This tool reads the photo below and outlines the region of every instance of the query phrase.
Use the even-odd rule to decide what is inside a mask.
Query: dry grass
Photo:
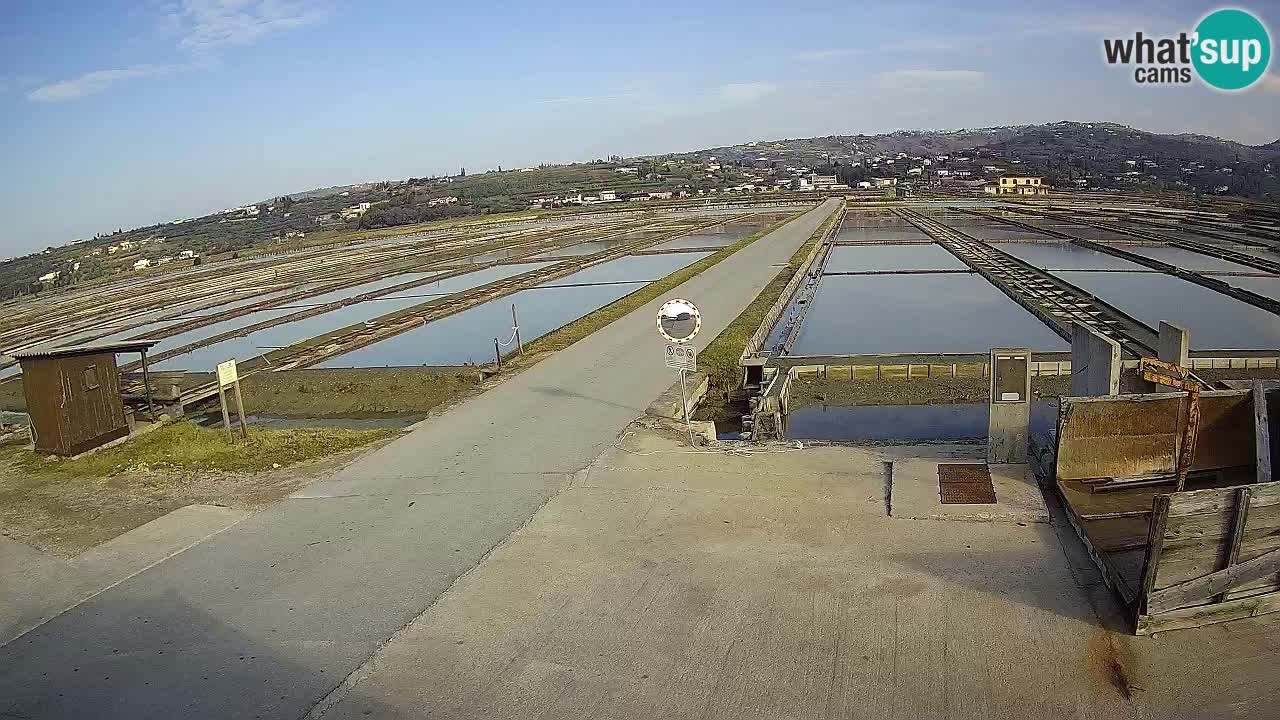
[[[181,422],[155,431],[130,443],[77,460],[46,460],[23,448],[0,449],[0,530],[6,537],[68,558],[181,507],[192,504],[211,504],[256,511],[350,461],[362,446],[396,435],[398,431],[303,430],[251,430],[251,442],[229,445],[221,433]]]
[[[28,476],[62,476],[70,479],[108,477],[131,469],[192,470],[234,472],[254,472],[281,467],[357,448],[399,434],[395,429],[355,430],[328,428],[283,429],[249,429],[249,439],[229,443],[222,431],[198,426],[189,422],[179,422],[162,427],[123,444],[74,459],[55,459],[42,456],[24,448],[11,449],[0,455],[0,460],[9,460],[10,470]]]
[[[361,368],[357,369],[311,369],[254,374],[244,381],[246,412],[288,418],[312,418],[335,417],[357,418],[422,415],[480,388],[479,370],[475,368]]]

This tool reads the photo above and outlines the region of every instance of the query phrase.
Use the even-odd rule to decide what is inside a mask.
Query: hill
[[[1050,124],[951,130],[903,130],[877,135],[841,135],[751,142],[690,152],[631,158],[618,157],[568,165],[354,184],[305,191],[199,217],[106,234],[0,264],[0,299],[57,288],[124,272],[153,272],[160,266],[179,267],[193,262],[184,253],[204,257],[249,251],[272,243],[340,239],[344,231],[411,225],[459,215],[475,215],[590,202],[586,197],[610,190],[620,198],[789,189],[808,173],[834,174],[850,186],[873,176],[899,178],[901,188],[927,187],[957,181],[990,181],[1002,174],[1040,174],[1057,189],[1110,189],[1164,191],[1236,196],[1275,202],[1280,196],[1275,164],[1280,157],[1280,140],[1257,147],[1197,134],[1162,135],[1112,123],[1059,122]]]
[[[693,159],[715,158],[721,161],[754,160],[761,158],[806,163],[840,160],[852,161],[877,156],[893,156],[899,153],[923,156],[981,150],[1048,156],[1079,152],[1106,159],[1156,158],[1180,161],[1211,162],[1220,165],[1242,160],[1250,161],[1269,160],[1280,156],[1280,140],[1266,145],[1251,146],[1219,138],[1193,134],[1161,135],[1113,123],[1085,123],[1064,121],[1052,124],[953,130],[902,130],[880,135],[835,135],[823,137],[761,141],[664,156]]]

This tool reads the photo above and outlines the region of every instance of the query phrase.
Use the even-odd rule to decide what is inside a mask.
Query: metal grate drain
[[[995,504],[996,500],[988,466],[984,464],[939,464],[938,469],[941,504]]]

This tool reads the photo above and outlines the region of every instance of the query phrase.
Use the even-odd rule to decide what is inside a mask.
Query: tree
[[[835,172],[838,182],[854,187],[859,182],[865,180],[866,176],[865,170],[860,166],[842,165],[837,167]]]

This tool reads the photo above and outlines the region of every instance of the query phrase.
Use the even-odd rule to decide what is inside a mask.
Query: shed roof
[[[41,346],[13,352],[11,356],[19,360],[28,359],[39,359],[103,353],[107,352],[120,353],[139,352],[148,350],[160,342],[149,340],[134,340],[108,343],[96,343],[56,347]]]

